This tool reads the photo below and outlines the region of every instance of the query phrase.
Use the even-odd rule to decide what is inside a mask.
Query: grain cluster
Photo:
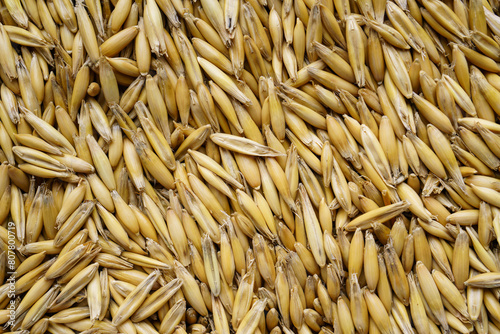
[[[248,334],[363,334],[500,333],[500,107],[500,0],[0,0],[0,322],[3,333]]]

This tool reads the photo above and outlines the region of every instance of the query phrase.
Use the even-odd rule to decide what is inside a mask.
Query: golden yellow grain
[[[20,299],[13,331],[51,332],[202,333],[214,328],[221,333],[257,333],[370,332],[396,333],[454,331],[495,332],[500,318],[496,292],[498,277],[497,243],[492,241],[500,230],[500,184],[494,179],[500,163],[498,111],[500,22],[493,3],[474,0],[467,5],[434,1],[348,1],[204,0],[198,4],[179,0],[139,1],[69,1],[7,0],[0,10],[0,44],[5,51],[0,63],[0,159],[0,223],[0,268],[10,267],[8,226],[15,226],[14,263],[18,278],[14,288]],[[6,282],[0,290],[0,305],[8,305],[8,291]]]

